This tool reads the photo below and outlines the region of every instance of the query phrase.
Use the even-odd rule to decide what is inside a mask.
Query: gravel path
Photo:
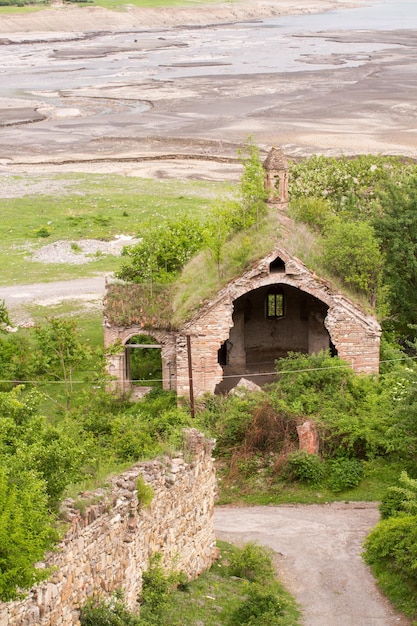
[[[215,507],[215,526],[217,538],[239,544],[253,540],[274,549],[279,575],[288,589],[296,598],[302,609],[305,626],[407,626],[411,623],[404,617],[396,613],[379,591],[369,570],[361,558],[362,544],[370,529],[377,523],[379,514],[375,503],[335,503],[324,505],[298,505],[246,507]]]
[[[101,307],[105,289],[105,274],[101,274],[93,277],[63,281],[44,283],[25,284],[9,286],[0,286],[0,300],[4,300],[9,311],[13,325],[29,324],[31,320],[24,307],[28,304],[36,304],[44,306],[49,306],[58,304],[64,301],[73,301],[75,300],[92,303],[97,307]]]

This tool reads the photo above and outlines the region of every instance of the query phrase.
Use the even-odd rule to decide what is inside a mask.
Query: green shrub
[[[152,486],[147,484],[143,479],[142,475],[139,475],[136,482],[137,494],[138,502],[138,506],[145,508],[149,508],[152,502],[154,495],[154,490]]]
[[[292,479],[304,483],[314,485],[320,483],[323,478],[323,464],[319,456],[315,454],[309,454],[304,451],[297,451],[288,455],[286,463],[288,475]]]
[[[354,488],[360,483],[363,477],[363,466],[362,462],[356,459],[341,458],[330,461],[327,461],[326,465],[330,468],[329,474],[327,480],[328,487],[335,493],[337,493]]]
[[[409,477],[406,471],[402,471],[399,480],[399,485],[390,487],[388,488],[386,493],[382,499],[379,509],[383,519],[397,515],[402,514],[417,515],[417,480]]]
[[[46,226],[42,226],[34,231],[35,236],[41,238],[48,238],[51,234],[51,230],[50,228]]]
[[[247,596],[245,600],[236,608],[228,622],[228,626],[285,626],[286,621],[283,618],[285,611],[285,604],[278,597],[273,585],[269,585],[265,586],[258,583],[252,583],[248,589]]]
[[[368,564],[383,564],[386,568],[400,573],[403,579],[415,585],[416,597],[417,595],[417,516],[406,516],[392,517],[382,521],[372,530],[365,543],[365,559]]]
[[[42,558],[45,550],[51,546],[52,542],[56,537],[53,527],[54,520],[48,509],[48,500],[44,481],[33,471],[20,467],[16,461],[9,461],[7,469],[0,463],[0,600],[7,601],[23,595],[21,590],[26,589],[49,575],[49,570],[35,568],[34,563]]]
[[[173,601],[172,592],[180,583],[184,584],[184,578],[183,574],[173,571],[167,573],[162,565],[162,555],[156,552],[150,559],[147,571],[144,572],[142,577],[143,583],[141,594],[139,600],[141,607],[141,620],[144,620],[144,625],[165,626],[166,622],[167,612]]]
[[[229,574],[247,579],[252,582],[262,582],[274,580],[275,572],[272,560],[272,551],[253,542],[249,542],[241,549],[236,551],[230,556],[229,563]]]
[[[179,220],[171,220],[149,229],[144,235],[141,241],[133,246],[129,246],[124,249],[124,255],[128,260],[122,266],[117,274],[119,278],[137,283],[148,282],[160,282],[164,283],[173,280],[184,265],[203,245],[203,231],[200,223],[189,218],[183,218]]]
[[[335,219],[325,233],[325,237],[323,241],[323,261],[331,272],[340,277],[345,284],[366,293],[370,303],[374,306],[381,278],[383,265],[383,259],[373,227],[368,222],[348,222],[341,219]]]
[[[113,594],[110,599],[101,598],[97,596],[89,599],[81,610],[80,619],[81,626],[139,626],[140,620],[138,616],[126,609],[123,599],[123,595],[120,591]]]

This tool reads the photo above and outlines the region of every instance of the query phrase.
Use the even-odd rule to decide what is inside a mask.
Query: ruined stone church
[[[122,348],[108,357],[108,369],[121,393],[131,391],[130,358],[133,349],[132,338],[146,335],[153,339],[152,349],[159,349],[161,355],[163,388],[175,390],[179,396],[198,397],[205,393],[225,393],[234,387],[243,378],[251,380],[260,386],[274,379],[274,362],[292,352],[312,354],[326,349],[348,362],[356,372],[378,373],[381,328],[378,322],[339,290],[307,268],[302,262],[288,253],[284,245],[279,245],[242,275],[222,288],[212,300],[202,303],[200,310],[180,328],[174,330],[143,322],[140,315],[122,325],[105,318],[105,347],[111,346],[117,341]],[[264,162],[265,182],[269,195],[268,201],[287,221],[288,193],[288,164],[282,150],[272,148]]]

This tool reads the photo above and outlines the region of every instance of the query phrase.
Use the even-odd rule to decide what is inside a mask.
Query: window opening
[[[161,346],[155,342],[154,338],[147,335],[137,335],[129,339],[125,345],[126,359],[126,376],[134,385],[145,386],[161,387],[162,371]]]
[[[266,304],[266,315],[267,319],[278,319],[284,317],[284,294],[282,290],[278,288],[275,288],[268,291],[267,295]]]
[[[285,263],[280,257],[278,257],[273,261],[271,262],[269,267],[270,273],[285,273],[286,270]]]

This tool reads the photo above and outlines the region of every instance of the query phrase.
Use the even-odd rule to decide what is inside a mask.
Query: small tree
[[[201,226],[197,221],[187,218],[179,220],[171,220],[150,229],[143,237],[142,241],[136,245],[125,248],[124,255],[128,258],[128,262],[123,264],[117,275],[120,278],[138,283],[169,282],[175,277],[185,264],[203,246],[203,234]]]
[[[51,318],[46,326],[37,327],[35,331],[40,353],[39,354],[41,373],[45,374],[62,384],[63,384],[65,401],[67,410],[70,410],[76,377],[82,372],[96,367],[97,361],[101,362],[100,356],[95,355],[91,347],[80,339],[75,321],[69,319]]]
[[[237,204],[232,201],[227,202],[223,201],[216,204],[213,211],[211,219],[207,224],[204,233],[204,240],[206,245],[209,249],[216,263],[219,278],[222,278],[222,264],[224,257],[224,247],[234,230],[234,217],[239,209]]]
[[[5,303],[4,300],[0,300],[0,332],[5,332],[5,327],[10,324],[10,321],[8,311]]]
[[[260,151],[251,138],[248,138],[247,142],[243,149],[239,151],[240,159],[244,169],[241,179],[240,186],[240,198],[241,210],[238,217],[240,221],[240,226],[237,230],[243,230],[253,225],[258,225],[260,219],[267,213],[266,201],[268,196],[268,192],[265,188],[265,172],[260,157]]]
[[[327,232],[323,244],[323,259],[330,270],[342,279],[344,283],[366,293],[373,307],[376,303],[376,299],[381,280],[381,275],[383,264],[383,256],[381,252],[372,226],[366,222],[344,222],[335,218]]]

